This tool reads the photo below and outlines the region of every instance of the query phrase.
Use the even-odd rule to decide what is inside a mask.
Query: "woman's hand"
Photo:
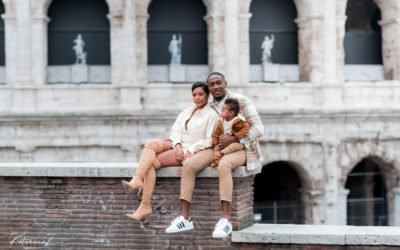
[[[182,162],[182,163],[193,156],[192,155],[189,151],[184,155],[184,158]]]
[[[182,148],[181,149],[181,144],[176,144],[175,147],[175,153],[176,159],[178,162],[182,162],[184,158],[184,154]]]

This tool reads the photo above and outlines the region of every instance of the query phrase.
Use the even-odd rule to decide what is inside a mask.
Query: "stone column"
[[[136,28],[136,13],[135,9],[136,5],[136,0],[130,0],[114,1],[108,0],[110,12],[108,16],[110,21],[111,61],[111,83],[114,85],[119,86],[120,92],[120,99],[119,99],[121,108],[133,109],[136,110],[141,109],[140,98],[141,100],[140,87],[137,80],[137,67]]]
[[[225,0],[225,21],[224,25],[225,45],[225,53],[226,75],[227,79],[230,84],[236,84],[240,83],[240,70],[239,35],[239,5],[238,0]]]
[[[12,80],[14,86],[13,91],[12,107],[10,108],[14,111],[23,112],[29,112],[34,111],[36,102],[35,89],[32,71],[33,66],[32,59],[33,61],[32,50],[32,29],[31,22],[32,18],[31,11],[31,0],[15,0],[14,2],[15,6],[16,20],[15,30],[11,31],[15,33],[14,37],[15,49],[15,54],[10,56],[15,57],[15,76]]]
[[[323,49],[322,42],[322,36],[323,16],[321,3],[323,3],[322,1],[302,0],[294,0],[297,10],[298,15],[295,21],[298,26],[298,41],[300,80],[308,82],[319,83],[322,79],[323,66],[322,61],[322,53]]]
[[[324,202],[323,195],[324,192],[322,190],[312,189],[300,189],[299,191],[301,195],[301,199],[302,201],[305,219],[305,224],[325,224],[324,221],[324,217],[323,206]]]
[[[337,0],[336,3],[336,41],[337,39],[336,48],[336,65],[337,75],[336,73],[337,82],[342,83],[344,82],[344,69],[345,61],[344,46],[345,26],[347,18],[346,13],[347,1],[349,0]]]
[[[148,65],[147,59],[148,55],[147,44],[147,23],[149,18],[148,9],[151,0],[140,0],[136,2],[136,48],[137,58],[136,56],[137,64],[136,72],[137,74],[136,79],[139,84],[143,84],[147,83],[147,63]]]
[[[17,25],[16,16],[14,12],[9,14],[6,10],[6,14],[3,14],[2,17],[4,21],[5,27],[5,62],[6,68],[5,66],[6,76],[6,83],[9,85],[16,85],[17,67],[18,63],[17,62],[17,44],[16,42],[17,38],[16,29]]]
[[[336,83],[336,63],[337,65],[336,54],[337,50],[336,49],[337,45],[336,32],[336,5],[335,0],[324,0],[323,11],[323,26],[322,30],[323,40],[323,51],[322,55],[323,61],[323,79],[320,79],[325,83]]]
[[[298,35],[300,80],[318,84],[327,83],[337,83],[337,59],[336,50],[337,45],[336,10],[336,4],[335,0],[318,1],[312,0],[294,0],[297,10],[298,16],[295,21],[299,28]]]
[[[400,226],[400,187],[396,187],[392,189],[393,193],[393,200],[394,208],[393,217],[394,217],[392,221],[393,221],[393,225],[392,223],[391,226]]]
[[[108,16],[110,23],[111,61],[111,74],[112,84],[117,85],[136,85],[136,23],[135,0],[124,0],[118,8],[110,8],[110,13]]]
[[[239,54],[240,74],[240,83],[249,83],[250,78],[249,73],[250,75],[250,57],[249,26],[249,22],[252,15],[249,11],[251,2],[250,0],[239,0],[239,46],[239,50],[240,56]]]
[[[32,25],[32,51],[33,61],[32,70],[34,83],[37,85],[42,85],[46,84],[47,80],[48,53],[48,24],[50,20],[46,15],[38,15],[33,18]]]
[[[208,52],[208,63],[210,72],[215,71],[219,71],[225,74],[225,60],[224,37],[224,27],[223,4],[223,0],[202,0],[207,9],[207,13],[204,19],[207,25]]]
[[[342,189],[338,191],[338,217],[337,224],[340,225],[346,225],[347,223],[347,197],[350,191],[347,189]]]
[[[400,2],[397,0],[374,0],[377,4],[381,11],[382,20],[378,23],[382,26],[382,58],[384,67],[385,77],[388,80],[400,80],[400,48],[399,44],[400,42],[398,38],[400,34]]]
[[[325,224],[330,224],[335,225],[341,223],[341,217],[339,214],[339,210],[340,204],[338,199],[339,197],[339,192],[340,168],[338,165],[338,154],[337,149],[340,142],[334,135],[330,136],[326,136],[325,141],[322,145],[323,150],[323,154],[324,174],[322,181],[324,182],[324,209]]]
[[[33,85],[32,70],[32,58],[31,25],[30,0],[16,0],[16,13],[17,19],[16,30],[12,31],[16,33],[16,41],[14,41],[17,45],[17,55],[16,53],[17,61],[17,79],[18,85]]]

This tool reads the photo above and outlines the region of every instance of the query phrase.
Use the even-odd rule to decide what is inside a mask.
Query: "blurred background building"
[[[220,71],[226,75],[229,88],[248,96],[256,105],[265,126],[265,133],[261,139],[264,159],[263,171],[255,177],[255,211],[258,222],[279,223],[374,225],[400,225],[400,190],[399,185],[400,163],[400,0],[392,0],[106,0],[3,0],[0,9],[3,14],[0,24],[0,162],[137,162],[143,143],[150,138],[165,138],[178,112],[191,103],[190,85],[195,81],[204,81],[210,71]],[[170,64],[169,44],[174,34],[182,39],[181,64]],[[77,63],[73,47],[79,33],[83,38],[86,63]],[[269,48],[262,49],[263,40],[270,41]],[[262,61],[263,51],[268,53],[268,61]]]

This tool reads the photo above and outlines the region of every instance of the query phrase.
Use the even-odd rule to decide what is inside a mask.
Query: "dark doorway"
[[[292,166],[286,162],[276,162],[267,165],[263,168],[262,172],[255,177],[254,184],[254,208],[255,218],[261,216],[258,222],[265,223],[285,223],[300,224],[304,223],[304,214],[299,189],[302,187],[298,174]]]
[[[388,224],[387,213],[387,203],[385,183],[379,168],[379,162],[375,161],[371,158],[367,158],[358,163],[349,175],[345,185],[346,189],[350,190],[347,201],[347,225],[384,226]]]
[[[201,0],[153,0],[149,7],[149,11],[150,17],[148,23],[148,33],[147,37],[148,45],[148,64],[152,65],[157,64],[170,64],[170,54],[168,48],[173,35],[174,34],[182,36],[182,64],[207,64],[207,26],[203,19],[206,14],[206,9]]]
[[[373,0],[348,0],[346,11],[347,18],[346,25],[346,31],[344,40],[345,58],[345,64],[382,64],[381,30],[380,26],[378,22],[381,18],[380,10]]]
[[[274,36],[275,39],[271,53],[271,57],[272,63],[281,64],[298,64],[298,50],[297,27],[294,21],[297,15],[297,12],[293,0],[253,0],[251,4],[250,11],[252,14],[250,21],[250,64],[261,64],[262,51],[261,46],[265,36]]]
[[[76,38],[78,34],[81,34],[85,44],[84,50],[87,54],[87,64],[94,65],[110,65],[110,26],[107,18],[108,10],[108,6],[104,0],[54,0],[49,9],[49,16],[51,20],[49,24],[48,41],[49,65],[70,65],[75,63],[75,54],[72,48],[73,42]]]

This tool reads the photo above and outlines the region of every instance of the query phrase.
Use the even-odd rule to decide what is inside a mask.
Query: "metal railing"
[[[377,198],[355,198],[347,200],[347,225],[355,225],[378,226],[384,226],[388,225],[387,210],[387,201],[384,197]]]
[[[301,201],[265,201],[261,202],[254,202],[254,208],[255,222],[260,223],[287,224],[300,224],[304,223],[304,215],[302,206]]]

